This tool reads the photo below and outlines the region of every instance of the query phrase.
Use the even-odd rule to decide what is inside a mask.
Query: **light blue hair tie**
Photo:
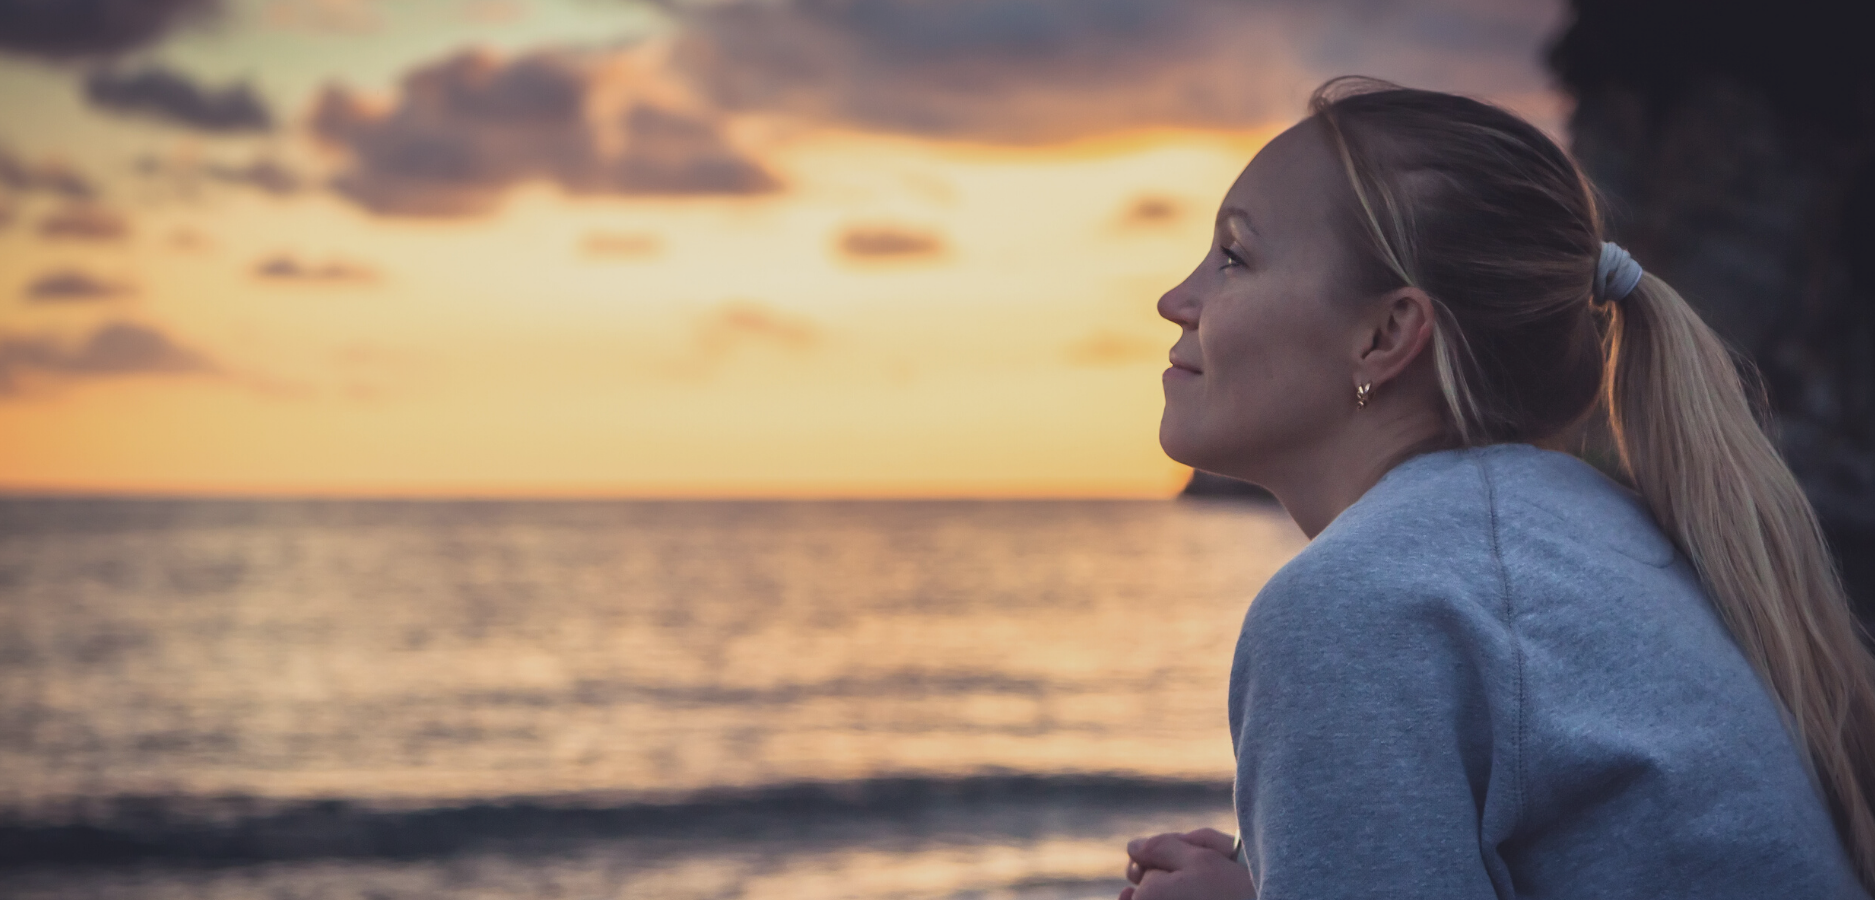
[[[1629,295],[1639,283],[1644,273],[1642,268],[1625,249],[1612,242],[1604,242],[1597,266],[1595,289],[1596,301],[1604,303],[1618,301]]]

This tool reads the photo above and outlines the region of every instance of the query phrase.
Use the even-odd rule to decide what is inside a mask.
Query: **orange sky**
[[[1154,316],[1154,301],[1206,252],[1215,201],[1260,143],[1293,119],[1312,84],[1366,52],[1378,74],[1491,94],[1554,127],[1562,114],[1533,58],[1555,15],[1493,18],[1481,0],[1447,0],[1442,12],[1474,18],[1422,51],[1378,37],[1344,47],[1332,28],[1276,3],[1229,43],[1203,0],[1124,42],[1124,60],[1098,44],[1115,36],[1076,21],[1044,59],[1003,47],[996,0],[959,0],[981,19],[912,22],[902,34],[824,16],[757,22],[655,14],[629,2],[387,3],[256,0],[110,55],[70,59],[27,48],[0,57],[0,148],[11,173],[0,184],[0,487],[5,490],[300,494],[762,496],[1169,495],[1186,474],[1156,447],[1160,370],[1177,330]],[[245,81],[273,117],[270,129],[227,130],[237,113],[158,109],[139,100],[87,100],[82,86],[99,66],[132,74],[155,64],[221,91]],[[784,39],[847,67],[813,82],[777,86],[755,41]],[[1237,54],[1285,27],[1317,42],[1248,63]],[[1531,46],[1453,56],[1451,40],[1501,41],[1507,33]],[[1223,100],[1189,99],[1211,79],[1247,87]],[[1063,0],[1004,0],[1003,5],[1059,13]],[[558,120],[549,115],[570,84],[578,102]],[[1082,73],[1082,47],[1115,73]],[[79,198],[59,173],[83,177],[93,196]]]

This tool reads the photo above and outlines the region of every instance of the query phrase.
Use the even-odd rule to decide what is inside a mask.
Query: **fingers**
[[[1126,851],[1131,862],[1129,868],[1142,865],[1140,858],[1144,847],[1151,842],[1167,836],[1163,834],[1142,838],[1136,838],[1128,842],[1126,846]]]
[[[1158,869],[1174,871],[1191,864],[1198,854],[1207,853],[1206,849],[1185,841],[1180,834],[1167,833],[1133,841],[1128,844],[1128,854],[1141,869]]]
[[[1227,857],[1231,856],[1236,848],[1236,837],[1208,827],[1187,832],[1179,836],[1185,842],[1212,850]]]
[[[1232,900],[1256,896],[1258,891],[1247,869],[1206,848],[1185,844],[1192,858],[1190,865],[1174,870],[1148,869],[1140,884],[1121,895],[1126,900]]]
[[[1118,897],[1118,900],[1133,900],[1136,890],[1134,887],[1131,886],[1123,888]]]
[[[1143,877],[1145,871],[1136,861],[1129,861],[1126,872],[1126,878],[1131,884],[1138,885]]]

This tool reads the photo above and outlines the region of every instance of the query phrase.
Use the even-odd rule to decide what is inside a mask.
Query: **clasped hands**
[[[1130,860],[1127,869],[1127,880],[1133,885],[1121,890],[1118,900],[1250,900],[1255,897],[1255,888],[1245,867],[1231,858],[1236,843],[1233,837],[1210,827],[1183,833],[1166,833],[1131,841],[1126,847]]]

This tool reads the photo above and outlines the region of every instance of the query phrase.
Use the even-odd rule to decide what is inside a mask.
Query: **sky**
[[[1217,201],[1260,145],[1302,116],[1310,90],[1332,75],[1361,74],[1498,101],[1559,134],[1568,110],[1540,61],[1565,12],[1551,0],[0,0],[0,492],[249,495],[779,497],[1170,496],[1190,473],[1159,451],[1160,374],[1177,331],[1153,306],[1207,251]]]

